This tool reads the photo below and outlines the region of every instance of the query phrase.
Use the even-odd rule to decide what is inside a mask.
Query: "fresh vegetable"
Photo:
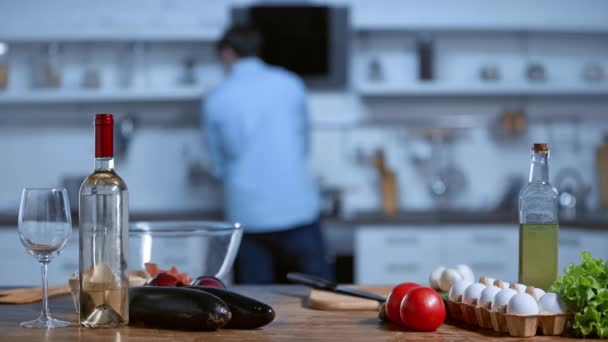
[[[186,330],[216,330],[226,325],[231,320],[231,313],[227,305],[218,297],[206,292],[182,287],[167,287],[145,286],[143,287],[134,287],[129,289],[129,318],[131,324],[142,325],[159,328]]]
[[[230,291],[213,287],[191,286],[186,287],[208,293],[218,297],[226,303],[232,314],[231,320],[226,324],[225,328],[240,329],[255,329],[266,325],[273,321],[275,317],[275,312],[272,307],[256,300]]]
[[[386,302],[384,302],[379,305],[378,316],[381,321],[386,322],[388,321],[388,318],[386,312]]]
[[[196,286],[205,286],[218,288],[222,289],[226,289],[226,287],[223,282],[219,279],[215,277],[211,276],[200,276],[193,281],[191,285]]]
[[[438,327],[442,325],[446,317],[446,311],[445,306],[441,297],[437,292],[430,288],[426,287],[420,287],[411,290],[404,298],[400,308],[400,316],[403,323],[407,328],[418,331],[435,331]]]
[[[163,272],[159,272],[161,273],[158,273],[147,281],[145,285],[152,286],[160,286],[173,287],[184,286],[184,284],[174,276],[168,273]]]
[[[414,283],[409,282],[407,283],[401,283],[394,287],[387,298],[386,307],[386,313],[389,320],[394,323],[399,325],[403,325],[400,315],[400,309],[403,298],[413,289],[416,288],[421,287],[421,285]]]
[[[175,266],[171,267],[169,270],[165,270],[159,269],[158,265],[154,263],[146,263],[144,264],[147,274],[151,277],[153,277],[159,273],[167,273],[172,275],[178,279],[181,282],[186,285],[190,285],[192,283],[192,279],[188,275],[187,273],[179,273]]]
[[[608,264],[602,260],[593,258],[589,252],[581,252],[582,263],[578,265],[572,264],[564,270],[564,275],[558,278],[550,290],[550,292],[555,292],[567,305],[570,310],[574,312],[574,320],[572,327],[575,333],[581,336],[596,336],[602,338],[608,338]]]

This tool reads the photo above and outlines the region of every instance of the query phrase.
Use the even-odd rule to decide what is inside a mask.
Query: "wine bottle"
[[[557,278],[558,262],[558,237],[559,233],[557,191],[550,183],[548,173],[549,147],[545,144],[534,144],[531,153],[531,163],[529,183],[522,188],[519,199],[519,219],[520,223],[519,240],[519,283],[540,288],[547,290]]]
[[[128,324],[128,271],[127,267],[128,229],[128,195],[127,186],[114,170],[113,147],[113,114],[97,114],[95,118],[95,168],[92,174],[85,179],[80,189],[79,204],[80,256],[79,270],[80,282],[79,320],[82,326],[92,328],[120,327]]]

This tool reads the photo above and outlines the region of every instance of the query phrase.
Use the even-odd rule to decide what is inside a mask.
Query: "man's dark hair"
[[[225,48],[230,48],[235,52],[238,57],[242,57],[259,56],[261,52],[262,42],[262,37],[259,31],[252,26],[244,25],[235,25],[228,29],[217,43],[216,47],[218,52]]]

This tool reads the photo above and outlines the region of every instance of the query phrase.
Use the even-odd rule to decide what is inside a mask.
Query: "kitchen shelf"
[[[368,97],[417,97],[434,96],[453,97],[476,96],[509,96],[513,97],[530,96],[604,96],[608,95],[608,84],[583,84],[574,86],[541,84],[499,84],[487,82],[489,83],[463,84],[419,83],[407,85],[399,86],[367,84],[358,86],[357,91],[361,96]]]
[[[202,88],[175,88],[173,89],[157,89],[123,90],[120,89],[112,90],[33,90],[25,92],[0,92],[0,104],[41,104],[64,103],[89,103],[112,102],[122,103],[123,102],[160,102],[183,101],[197,101],[201,99],[205,92]]]

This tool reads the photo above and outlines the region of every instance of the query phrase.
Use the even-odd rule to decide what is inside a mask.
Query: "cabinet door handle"
[[[385,268],[388,273],[408,273],[417,272],[419,269],[419,264],[407,263],[405,264],[386,264]]]
[[[473,270],[478,273],[497,273],[504,270],[506,266],[505,263],[497,262],[478,262],[474,263],[469,264]]]
[[[580,239],[575,237],[560,237],[559,240],[559,245],[563,246],[572,247],[580,247],[581,243]]]
[[[418,242],[418,238],[415,236],[387,236],[385,241],[387,245],[416,245]]]
[[[504,236],[479,235],[474,235],[472,238],[473,242],[477,244],[485,244],[500,245],[504,245],[506,241]]]

